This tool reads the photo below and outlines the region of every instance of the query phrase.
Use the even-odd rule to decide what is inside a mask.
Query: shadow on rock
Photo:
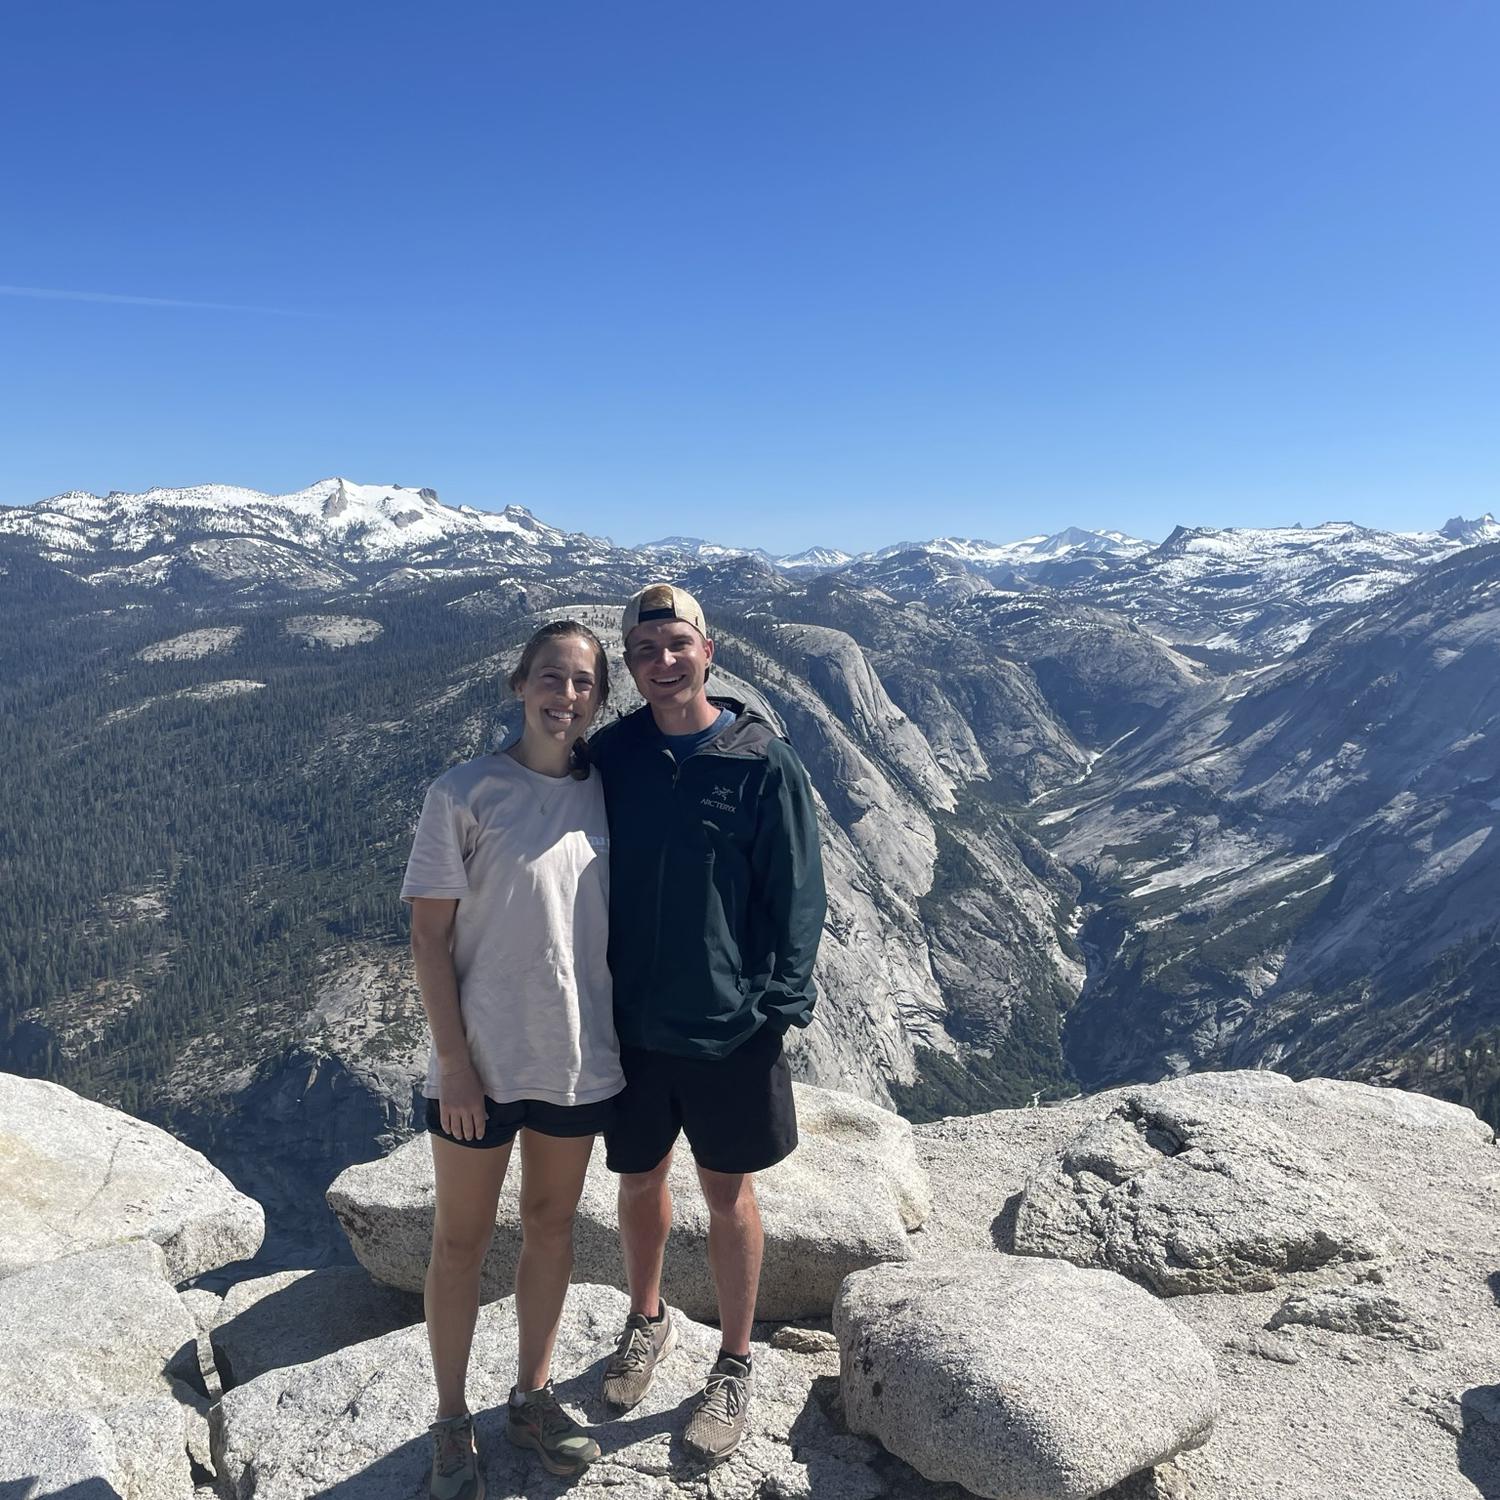
[[[996,1249],[1004,1253],[1015,1253],[1015,1237],[1017,1221],[1023,1194],[1017,1191],[1007,1198],[999,1213],[991,1223],[991,1237]]]
[[[1461,1473],[1473,1483],[1483,1500],[1500,1500],[1500,1384],[1472,1387],[1463,1393],[1460,1399],[1463,1427],[1458,1439],[1458,1465]]]
[[[39,1476],[0,1482],[0,1500],[120,1500],[120,1492],[104,1478],[94,1478],[70,1484],[64,1489],[48,1489],[43,1487],[45,1482]]]
[[[226,1390],[273,1369],[308,1363],[347,1347],[422,1321],[421,1297],[378,1284],[357,1266],[324,1268],[304,1273],[281,1273],[279,1277],[244,1284],[232,1291],[224,1306],[232,1311],[237,1300],[282,1280],[285,1284],[265,1292],[217,1325],[209,1336],[219,1377]]]

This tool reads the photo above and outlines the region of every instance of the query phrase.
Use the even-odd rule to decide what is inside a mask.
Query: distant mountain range
[[[487,748],[515,722],[499,679],[533,623],[564,612],[588,619],[618,654],[618,604],[643,581],[669,574],[703,599],[719,645],[718,682],[779,716],[808,764],[818,798],[830,893],[819,1023],[799,1041],[798,1072],[924,1117],[1206,1067],[1257,1066],[1409,1082],[1478,1101],[1500,1024],[1500,945],[1491,896],[1500,878],[1500,529],[1490,516],[1405,535],[1344,524],[1270,529],[1179,528],[1160,544],[1076,529],[1005,544],[939,539],[866,553],[776,557],[675,536],[638,549],[549,526],[517,506],[495,514],[444,506],[431,491],[331,480],[284,498],[219,486],[109,496],[67,495],[0,513],[0,701],[15,748],[0,770],[0,1064],[48,1075],[173,1123],[315,1240],[316,1192],[332,1171],[405,1133],[424,1040],[394,892],[421,789],[444,765]],[[615,664],[615,709],[635,701],[627,675]]]
[[[284,497],[218,485],[98,496],[72,492],[22,507],[0,508],[0,539],[28,545],[33,555],[93,585],[162,588],[187,597],[204,588],[260,596],[416,587],[458,575],[520,580],[653,563],[668,570],[749,558],[790,579],[846,574],[904,599],[961,598],[985,589],[1046,590],[1135,618],[1181,645],[1262,660],[1296,645],[1325,614],[1378,593],[1457,550],[1500,538],[1494,517],[1454,518],[1434,532],[1392,533],[1335,521],[1311,528],[1178,528],[1159,546],[1115,531],[1069,529],[1006,543],[949,538],[900,543],[858,556],[822,547],[782,557],[676,535],[635,549],[549,526],[518,505],[496,513],[443,505],[433,490],[358,484],[334,477]]]

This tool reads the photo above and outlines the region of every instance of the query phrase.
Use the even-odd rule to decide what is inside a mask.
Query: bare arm
[[[442,1128],[464,1141],[479,1138],[485,1129],[485,1108],[482,1086],[473,1065],[462,1023],[457,980],[452,957],[451,945],[458,900],[412,897],[411,902],[411,946],[422,1000],[434,1041],[439,1067],[439,1103]]]

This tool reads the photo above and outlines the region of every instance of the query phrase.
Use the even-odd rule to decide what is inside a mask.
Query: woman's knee
[[[431,1259],[433,1264],[449,1273],[477,1272],[486,1257],[493,1234],[493,1225],[487,1225],[474,1227],[437,1225],[434,1230]]]
[[[576,1204],[545,1195],[530,1200],[523,1194],[521,1205],[521,1219],[523,1238],[534,1247],[544,1245],[555,1253],[571,1252]]]

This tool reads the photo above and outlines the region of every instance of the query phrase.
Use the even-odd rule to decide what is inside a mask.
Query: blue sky
[[[678,532],[787,551],[820,542],[854,548],[946,533],[1004,540],[1073,523],[1161,538],[1177,523],[1253,526],[1337,518],[1408,530],[1500,506],[1500,90],[1500,5],[1441,1],[970,0],[402,4],[160,4],[48,0],[0,19],[0,503],[23,504],[58,491],[226,481],[281,492],[329,475],[434,487],[451,503],[527,505],[549,522],[634,542]]]

